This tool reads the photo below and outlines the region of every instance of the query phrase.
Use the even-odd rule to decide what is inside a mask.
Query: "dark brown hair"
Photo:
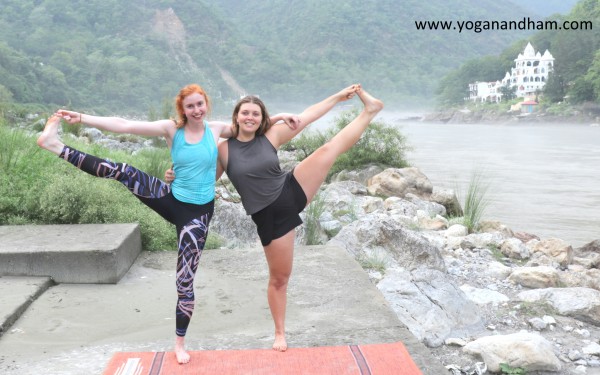
[[[234,126],[233,133],[235,138],[239,133],[239,125],[237,121],[237,117],[239,112],[242,105],[248,103],[255,104],[259,106],[261,110],[262,118],[261,123],[255,134],[256,136],[263,135],[268,131],[271,126],[270,117],[268,113],[265,105],[263,101],[256,96],[250,95],[239,100],[234,109],[232,116],[232,122]]]

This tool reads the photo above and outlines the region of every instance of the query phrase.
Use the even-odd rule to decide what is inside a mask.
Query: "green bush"
[[[410,165],[406,160],[406,153],[409,149],[405,136],[396,128],[377,121],[370,124],[358,142],[347,152],[339,156],[328,174],[328,179],[333,175],[343,170],[357,170],[370,165],[378,165],[384,167],[402,168]],[[285,150],[296,151],[297,160],[301,161],[330,139],[353,120],[358,114],[358,110],[344,111],[335,121],[335,126],[323,133],[319,132],[303,133],[285,146]]]

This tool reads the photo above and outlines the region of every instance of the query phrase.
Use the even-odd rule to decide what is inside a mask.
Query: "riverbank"
[[[566,114],[557,114],[543,110],[537,110],[530,113],[518,111],[509,111],[497,109],[481,108],[476,109],[466,108],[460,109],[451,109],[432,112],[423,115],[419,120],[423,122],[458,124],[490,123],[497,124],[520,123],[568,124],[587,124],[591,126],[600,126],[600,115],[584,108],[574,108]]]

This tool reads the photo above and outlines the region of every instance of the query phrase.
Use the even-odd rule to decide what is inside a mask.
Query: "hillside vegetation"
[[[440,78],[468,59],[487,54],[496,54],[527,33],[518,31],[481,33],[449,31],[416,30],[414,21],[441,20],[495,19],[501,13],[503,19],[521,19],[530,13],[511,3],[488,0],[462,0],[449,7],[445,1],[390,0],[298,1],[277,0],[257,1],[226,0],[220,1],[131,0],[126,2],[115,0],[4,0],[0,17],[0,103],[30,103],[93,110],[99,113],[142,114],[164,112],[164,102],[170,100],[181,86],[190,82],[200,82],[214,98],[216,113],[229,113],[232,103],[243,93],[257,93],[274,105],[293,102],[306,104],[321,98],[352,82],[360,82],[388,103],[427,106]]]

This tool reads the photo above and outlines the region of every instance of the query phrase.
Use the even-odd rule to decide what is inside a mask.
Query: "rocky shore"
[[[531,113],[522,113],[519,111],[510,111],[488,110],[484,109],[472,110],[464,107],[463,109],[452,109],[433,112],[423,115],[419,120],[425,122],[445,123],[454,124],[489,123],[499,123],[503,124],[518,123],[535,123],[578,124],[594,125],[599,126],[600,122],[600,114],[597,108],[588,109],[584,108],[578,109],[574,109],[567,115],[558,115],[538,110]]]

